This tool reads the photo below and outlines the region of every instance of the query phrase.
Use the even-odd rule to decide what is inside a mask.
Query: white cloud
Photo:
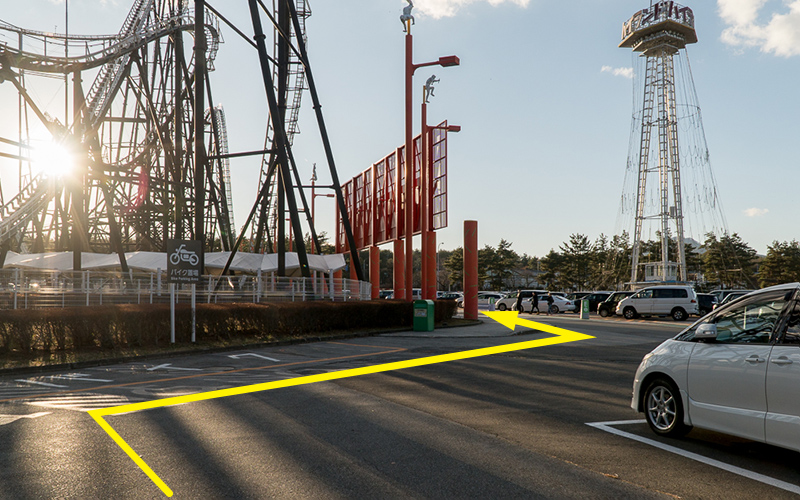
[[[744,214],[748,217],[760,217],[766,215],[769,211],[768,209],[764,208],[757,208],[753,207],[755,208],[750,208],[743,211]]]
[[[514,4],[525,9],[530,4],[530,0],[415,0],[414,2],[415,10],[411,13],[418,12],[424,14],[436,19],[444,17],[450,17],[455,16],[460,9],[470,4],[481,2],[487,2],[493,6],[497,6],[506,3]]]
[[[633,68],[629,67],[614,68],[606,65],[601,67],[601,72],[606,72],[610,73],[615,76],[620,76],[631,79],[634,77]]]
[[[717,0],[718,11],[721,18],[728,26],[723,32],[721,36],[722,41],[734,47],[756,47],[764,52],[786,57],[800,55],[800,0],[783,0],[784,12],[765,12],[765,6],[768,0]]]

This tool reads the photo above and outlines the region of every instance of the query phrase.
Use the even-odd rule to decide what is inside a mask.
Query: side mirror
[[[694,334],[694,338],[704,340],[702,339],[712,340],[717,338],[717,329],[716,324],[712,323],[705,323],[698,326]]]

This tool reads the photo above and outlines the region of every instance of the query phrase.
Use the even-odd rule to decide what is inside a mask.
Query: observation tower
[[[707,167],[708,155],[688,59],[680,63],[681,69],[676,78],[676,59],[680,59],[687,45],[697,42],[694,14],[690,8],[671,1],[659,1],[634,14],[623,26],[620,47],[633,49],[634,65],[640,68],[636,72],[634,106],[641,105],[634,113],[626,179],[635,177],[636,187],[623,193],[622,208],[634,211],[631,282],[651,281],[662,282],[688,280],[684,246],[684,195],[681,182],[681,163],[689,154],[701,159],[687,160],[694,166],[701,162]],[[717,206],[716,188],[709,169],[699,165],[711,182],[694,179],[690,203],[693,208],[705,199],[705,205]],[[640,262],[646,226],[654,223],[660,244],[660,256],[657,248],[648,254],[650,262],[642,266]],[[695,137],[687,142],[688,148],[682,147],[683,137],[690,128]],[[630,199],[631,191],[635,191],[635,201]],[[645,267],[643,276],[639,267]]]

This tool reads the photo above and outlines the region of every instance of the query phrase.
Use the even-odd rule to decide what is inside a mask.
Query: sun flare
[[[64,144],[53,141],[44,141],[32,148],[31,155],[33,162],[33,167],[36,173],[40,173],[47,177],[64,177],[73,171],[74,167],[74,157],[67,146]]]

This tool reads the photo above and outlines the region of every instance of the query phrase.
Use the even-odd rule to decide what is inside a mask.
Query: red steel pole
[[[478,239],[477,235],[478,225],[477,221],[464,221],[463,273],[464,287],[464,319],[478,319],[478,305],[477,301],[478,283]]]
[[[401,237],[401,230],[404,226],[404,221],[400,216],[400,201],[402,198],[401,181],[403,178],[403,173],[400,168],[401,149],[396,150],[395,176],[395,207],[394,211],[395,233],[395,238],[393,248],[393,276],[394,298],[400,300],[405,300],[404,251],[404,243]]]
[[[404,200],[405,218],[405,299],[409,301],[413,300],[413,220],[414,171],[413,126],[412,122],[413,116],[413,74],[415,70],[413,62],[413,38],[409,29],[405,39],[406,68],[405,73],[405,196]]]
[[[435,231],[428,231],[428,244],[426,252],[427,256],[427,278],[428,294],[430,299],[434,300],[437,298],[438,282],[436,259],[437,250],[436,249],[436,242],[437,239]]]
[[[420,155],[421,159],[420,164],[420,216],[421,242],[421,287],[422,299],[435,299],[435,293],[433,297],[429,296],[428,272],[428,260],[427,256],[429,235],[428,212],[429,208],[428,201],[428,163],[427,130],[427,105],[424,99],[424,89],[423,92],[423,102],[421,106],[421,139],[420,143],[421,147]]]
[[[404,253],[404,244],[402,239],[399,238],[394,241],[394,255],[393,268],[394,290],[394,299],[405,300],[405,275],[404,270],[405,266]]]
[[[380,295],[380,251],[378,246],[372,245],[369,249],[369,268],[371,287],[371,299],[378,299]]]

